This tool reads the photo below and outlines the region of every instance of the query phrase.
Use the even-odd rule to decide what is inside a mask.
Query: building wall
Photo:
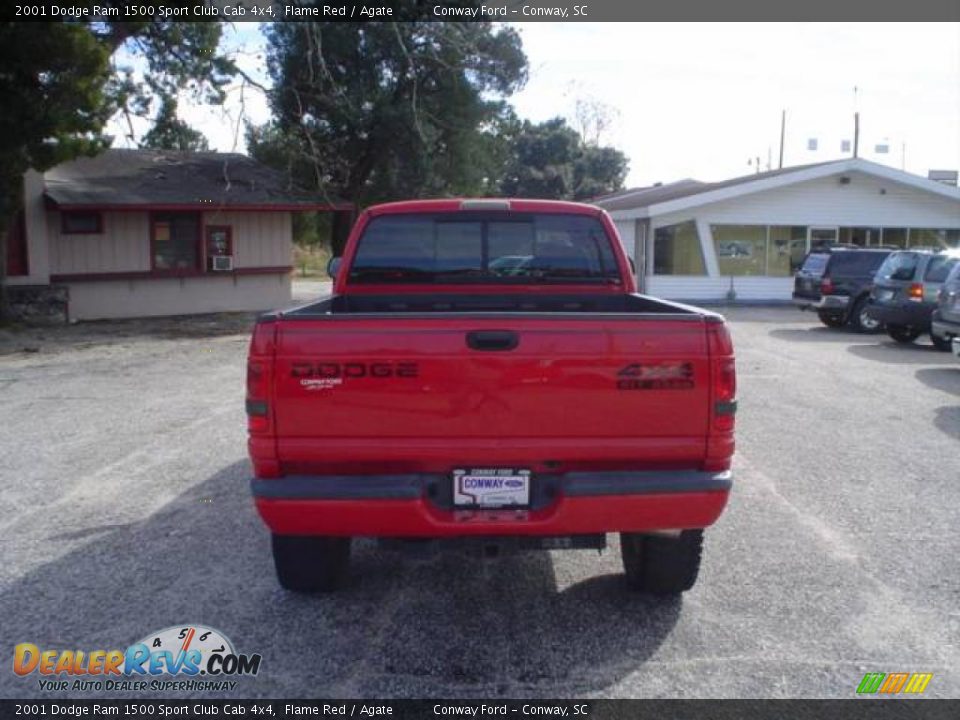
[[[48,230],[50,253],[50,274],[108,273],[113,272],[147,272],[151,270],[150,245],[150,217],[147,211],[120,211],[103,213],[103,234],[62,234],[59,211],[47,211],[46,223]],[[235,268],[264,267],[284,267],[292,265],[292,226],[290,212],[245,212],[203,212],[203,225],[227,225],[231,227]]]
[[[683,276],[654,275],[647,278],[646,292],[651,295],[676,300],[698,302],[715,302],[725,300],[731,285],[729,277]],[[751,277],[743,276],[732,278],[737,301],[789,301],[793,288],[793,277]]]
[[[180,278],[68,282],[69,292],[69,313],[71,321],[129,317],[158,316],[235,311],[263,311],[282,308],[291,305],[291,282],[289,273],[274,273],[263,275],[208,275]]]
[[[99,234],[62,234],[60,212],[55,210],[49,210],[47,217],[51,264],[51,274],[71,274],[150,271],[150,238],[149,215],[144,211],[103,212],[103,232]]]
[[[235,267],[243,268],[254,267],[276,267],[292,265],[292,223],[291,214],[287,212],[218,212],[204,212],[203,225],[228,225],[232,227],[232,236]]]
[[[289,268],[292,263],[292,224],[289,212],[206,212],[202,214],[203,227],[210,225],[230,225],[235,269],[278,268],[276,272],[261,274],[241,274],[208,272],[182,278],[146,277],[83,280],[70,278],[63,281],[69,288],[69,314],[71,320],[206,313],[230,311],[260,311],[286,307],[292,302]],[[46,211],[52,275],[71,276],[89,274],[150,272],[150,213],[146,211],[103,212],[103,232],[99,234],[61,234],[59,212]]]

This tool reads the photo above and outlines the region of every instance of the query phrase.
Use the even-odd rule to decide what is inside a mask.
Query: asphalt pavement
[[[10,671],[15,643],[84,650],[122,648],[158,629],[197,622],[223,631],[241,652],[262,654],[261,672],[227,693],[186,691],[161,697],[851,697],[865,672],[933,672],[927,696],[960,698],[960,362],[923,342],[904,348],[886,338],[827,329],[794,309],[731,309],[740,385],[735,487],[727,512],[708,533],[699,583],[679,601],[629,594],[622,582],[617,542],[605,551],[556,551],[473,561],[454,554],[402,559],[366,541],[357,543],[349,587],[338,595],[303,597],[284,592],[275,582],[267,537],[250,500],[243,402],[245,334],[154,332],[149,321],[115,338],[108,332],[58,349],[55,330],[42,347],[0,356],[0,633],[8,659],[0,673],[0,696],[62,698],[78,694],[41,692],[36,673],[23,679]]]

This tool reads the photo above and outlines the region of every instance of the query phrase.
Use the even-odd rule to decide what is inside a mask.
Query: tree
[[[222,87],[234,71],[233,63],[216,52],[221,30],[219,23],[179,23],[171,21],[154,20],[138,22],[0,22],[0,93],[5,105],[0,117],[0,318],[5,316],[6,237],[9,225],[22,203],[22,176],[30,168],[42,170],[81,154],[93,154],[107,146],[110,140],[101,133],[106,122],[116,111],[142,112],[149,96],[171,97],[185,87],[213,101],[222,97]],[[111,61],[122,46],[147,58],[148,66],[145,83],[135,83],[130,72],[115,67]],[[114,0],[100,5],[123,5],[125,0]]]
[[[503,111],[503,99],[524,83],[527,63],[516,31],[484,22],[450,23],[428,22],[430,8],[412,8],[401,13],[398,23],[275,23],[266,31],[273,86],[269,96],[275,120],[269,126],[248,131],[248,145],[254,157],[287,170],[298,183],[324,195],[362,205],[385,199],[480,192],[491,181],[483,130]]]
[[[209,147],[206,137],[200,132],[192,128],[186,123],[180,120],[177,115],[178,101],[173,97],[164,97],[153,127],[143,138],[139,145],[143,148],[188,151],[207,151]]]
[[[557,117],[539,124],[523,121],[509,130],[508,155],[500,185],[503,194],[508,196],[582,200],[621,189],[629,164],[626,156],[614,148],[585,143],[577,131],[569,127],[563,118]]]

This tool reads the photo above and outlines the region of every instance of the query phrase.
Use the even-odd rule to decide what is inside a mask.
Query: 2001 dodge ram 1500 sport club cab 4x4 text
[[[270,530],[277,576],[284,587],[300,591],[332,590],[343,582],[354,536],[398,540],[447,539],[483,547],[604,548],[609,532],[618,532],[628,586],[655,593],[679,593],[692,587],[699,569],[703,531],[722,514],[731,486],[736,384],[732,340],[721,315],[639,294],[612,220],[592,205],[534,200],[433,200],[385,204],[363,211],[352,231],[329,298],[259,318],[251,341],[247,371],[247,407],[253,493],[258,512]]]

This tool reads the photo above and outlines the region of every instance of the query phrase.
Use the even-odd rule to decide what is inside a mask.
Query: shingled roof
[[[339,200],[320,197],[293,186],[283,174],[245,155],[233,153],[167,151],[163,150],[110,149],[94,157],[82,157],[56,166],[44,174],[46,199],[61,208],[114,208],[153,207],[173,209],[241,209],[302,211],[348,209],[350,205]]]

